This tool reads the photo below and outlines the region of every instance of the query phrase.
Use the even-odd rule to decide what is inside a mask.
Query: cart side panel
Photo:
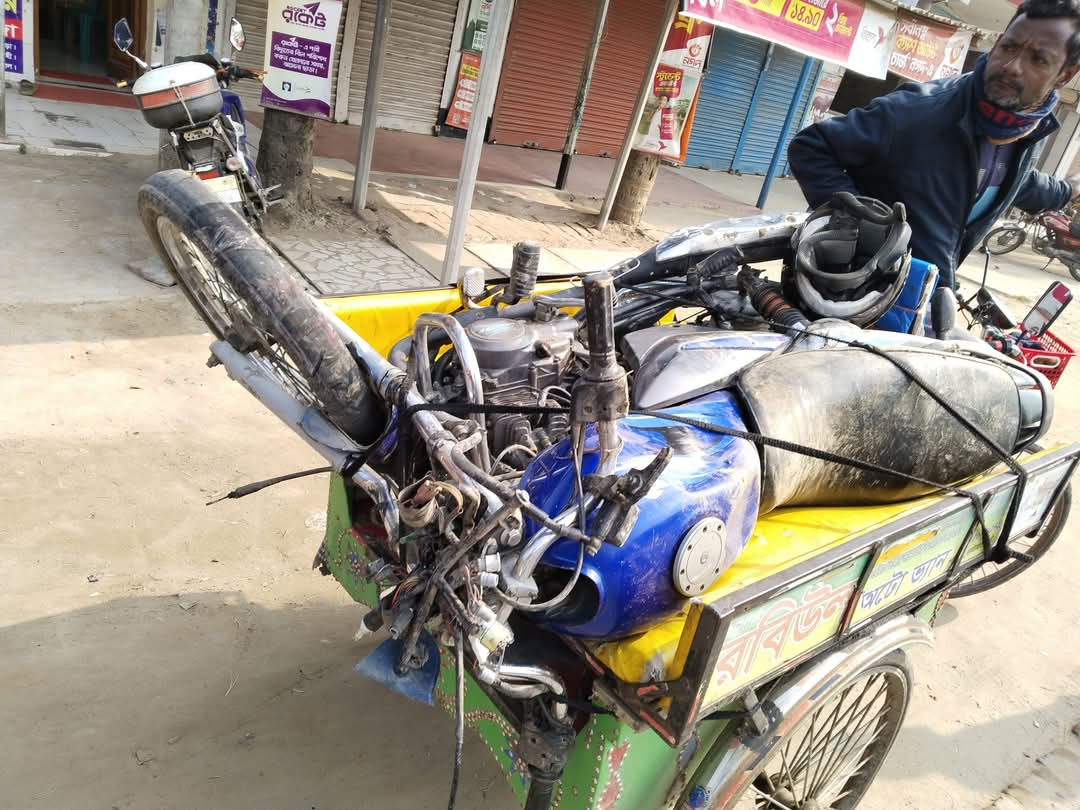
[[[742,689],[792,665],[796,661],[837,637],[871,555],[867,553],[774,597],[763,603],[734,617],[730,620],[714,671],[711,675],[702,700],[702,715],[728,701]]]
[[[1076,466],[1076,458],[1065,459],[1029,474],[1012,528],[1010,539],[1032,530],[1042,523],[1055,499],[1057,493],[1071,476]]]
[[[340,475],[333,474],[330,481],[327,514],[327,526],[321,553],[323,562],[337,580],[355,601],[373,608],[378,604],[378,587],[367,578],[367,565],[377,558],[366,550],[353,533],[354,520],[350,507],[348,491]]]
[[[552,810],[638,810],[662,807],[667,796],[678,794],[686,775],[694,772],[698,763],[731,721],[708,721],[700,725],[689,742],[675,750],[649,729],[638,731],[613,716],[594,714],[577,735],[577,742],[562,777],[553,794]],[[471,676],[467,674],[464,705],[465,726],[478,734],[503,772],[518,803],[523,805],[529,789],[529,770],[518,756],[518,729]],[[456,667],[452,650],[442,647],[441,666],[436,695],[439,705],[451,715],[455,712]]]
[[[932,584],[948,576],[965,543],[977,525],[974,507],[967,501],[962,506],[912,531],[901,535],[883,544],[861,590],[851,618],[851,626],[855,627],[909,600],[915,594],[925,590]],[[1002,513],[998,520],[997,531],[1001,529]],[[1002,499],[1007,510],[1009,498]],[[996,535],[991,535],[991,543],[996,539]]]

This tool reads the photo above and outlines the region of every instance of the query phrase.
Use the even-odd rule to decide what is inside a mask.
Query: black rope
[[[937,482],[870,462],[864,461],[753,432],[720,426],[704,421],[665,412],[647,410],[632,410],[631,414],[676,422],[708,432],[746,440],[763,447],[770,447],[842,466],[846,466],[919,484],[933,490],[963,497],[971,502],[979,523],[984,553],[989,557],[995,552],[986,523],[983,504],[978,495],[956,486]],[[547,406],[530,406],[465,403],[414,404],[403,410],[402,415],[407,418],[418,412],[438,410],[455,415],[482,414],[506,414],[539,415],[569,412],[570,408]]]

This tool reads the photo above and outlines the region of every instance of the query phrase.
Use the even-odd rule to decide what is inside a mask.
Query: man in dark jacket
[[[921,84],[907,84],[861,108],[805,128],[791,141],[788,153],[790,167],[811,207],[827,203],[833,192],[842,191],[905,204],[912,232],[911,245],[913,256],[938,265],[943,285],[954,285],[955,270],[1011,205],[1032,212],[1061,208],[1080,191],[1080,177],[1061,182],[1033,168],[1045,139],[1060,127],[1051,112],[1059,100],[1057,93],[1080,69],[1080,0],[1025,0],[990,53],[980,57],[972,74]]]

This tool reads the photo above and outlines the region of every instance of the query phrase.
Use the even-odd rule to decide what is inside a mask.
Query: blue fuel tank
[[[639,515],[623,546],[605,544],[595,556],[586,556],[580,581],[563,605],[533,616],[536,621],[557,632],[592,639],[614,638],[632,634],[680,610],[692,596],[705,590],[728,568],[747,542],[757,518],[760,490],[760,456],[752,443],[655,417],[631,416],[618,423],[623,445],[614,471],[619,474],[645,467],[667,445],[673,449],[672,459],[651,491],[638,503]],[[527,469],[521,484],[534,503],[553,516],[574,501],[575,480],[570,442],[565,440],[539,455]],[[663,409],[667,413],[740,430],[746,429],[735,400],[729,392],[717,392],[684,405]],[[561,539],[550,548],[540,565],[574,571],[579,544]],[[584,475],[595,471],[599,460],[595,433],[588,436],[583,464]],[[526,525],[527,537],[536,531],[536,525]]]

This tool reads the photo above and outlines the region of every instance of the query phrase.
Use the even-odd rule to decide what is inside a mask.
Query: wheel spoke
[[[825,768],[821,778],[814,784],[814,792],[815,796],[834,780],[837,774],[847,762],[850,756],[858,750],[865,751],[873,741],[876,732],[871,732],[870,740],[864,740],[866,732],[879,724],[887,708],[887,700],[869,723],[863,724],[862,720],[877,703],[879,697],[885,694],[888,684],[884,684],[881,689],[867,705],[856,724],[855,730],[850,731],[847,729],[838,737],[839,743]]]
[[[769,806],[777,808],[780,810],[797,810],[798,805],[794,808],[780,802],[773,797],[751,784],[750,790],[754,792],[758,797],[765,800]]]
[[[811,793],[807,798],[816,794],[825,782],[817,778],[823,773],[828,774],[852,749],[851,745],[858,745],[858,736],[852,733],[852,728],[859,728],[867,714],[871,711],[878,700],[886,691],[888,687],[887,682],[883,682],[878,690],[857,715],[853,711],[843,729],[832,738],[838,742],[832,753],[816,774]],[[867,683],[867,687],[859,697],[855,705],[856,710],[862,702],[862,699],[876,679],[870,679]]]

